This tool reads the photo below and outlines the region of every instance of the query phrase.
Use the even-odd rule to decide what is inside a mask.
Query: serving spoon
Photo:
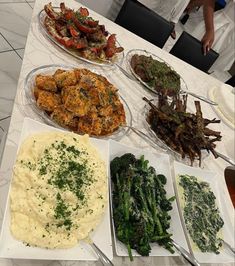
[[[232,247],[232,246],[222,239],[223,244],[234,254],[235,254],[235,248]]]
[[[199,262],[197,261],[193,255],[192,255],[181,246],[173,240],[171,238],[172,243],[175,248],[189,263],[194,266],[200,266]]]
[[[168,149],[161,146],[157,144],[156,143],[155,141],[150,138],[147,134],[140,130],[134,127],[130,126],[122,126],[122,127],[131,129],[135,134],[139,136],[147,142],[151,143],[151,145],[155,148],[159,148],[163,151],[167,151]],[[215,155],[216,153],[217,157],[222,159],[230,164],[230,165],[235,166],[235,162],[230,158],[216,151],[215,150]]]
[[[101,262],[104,266],[107,265],[109,265],[114,266],[114,265],[109,259],[97,246],[94,242],[90,242],[92,243],[89,243],[91,247],[95,253],[98,257]]]

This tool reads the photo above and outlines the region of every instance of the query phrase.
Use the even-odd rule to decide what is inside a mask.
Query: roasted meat
[[[130,64],[133,70],[140,78],[143,82],[147,83],[149,87],[150,87],[157,92],[165,95],[172,96],[178,94],[180,89],[180,76],[172,69],[165,63],[152,58],[151,56],[139,55],[136,54],[132,56]]]

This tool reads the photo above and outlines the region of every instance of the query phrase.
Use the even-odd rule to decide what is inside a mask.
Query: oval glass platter
[[[173,71],[177,73],[179,75],[180,79],[180,90],[183,91],[188,90],[187,86],[184,80],[173,68],[169,64],[159,57],[145,50],[139,49],[132,49],[127,53],[126,58],[125,56],[127,68],[132,75],[146,88],[150,91],[155,94],[158,94],[158,92],[151,86],[145,82],[136,74],[131,65],[131,60],[134,55],[139,55],[137,56],[143,55],[149,57],[151,56],[153,59],[165,64],[166,65]]]
[[[73,57],[83,61],[94,65],[110,67],[114,65],[116,63],[121,63],[123,60],[124,56],[124,52],[117,53],[113,56],[111,60],[98,58],[93,60],[83,57],[79,51],[71,48],[67,48],[63,45],[61,44],[54,38],[49,34],[44,24],[44,21],[47,16],[46,11],[45,13],[44,9],[40,11],[38,15],[38,20],[40,28],[44,36],[48,39],[54,44]],[[54,7],[55,10],[60,10],[60,8],[58,7]],[[116,42],[120,47],[120,45],[116,40]]]
[[[140,127],[145,129],[147,132],[150,139],[160,148],[162,152],[166,152],[170,155],[177,161],[181,162],[187,165],[191,165],[192,163],[189,157],[185,152],[185,158],[182,158],[181,154],[167,145],[165,141],[158,137],[157,135],[151,127],[151,125],[147,122],[147,118],[150,110],[151,108],[150,106],[146,104],[141,112],[139,112],[138,122]],[[198,158],[200,157],[195,157],[193,161],[193,166],[196,166],[203,167],[203,160],[204,160],[211,154],[205,150],[201,150],[201,159]]]
[[[54,127],[66,130],[70,130],[69,128],[63,127],[53,120],[47,112],[43,110],[38,107],[34,93],[35,83],[35,79],[37,75],[50,75],[54,74],[56,70],[60,69],[69,71],[75,69],[84,69],[81,65],[80,67],[74,66],[67,66],[58,64],[58,65],[55,64],[51,65],[47,65],[36,68],[31,71],[27,76],[25,80],[23,97],[24,97],[26,102],[25,106],[30,107],[30,109],[33,113],[32,115],[35,120],[35,115],[41,120],[45,122],[46,124],[54,126]],[[132,125],[132,114],[130,109],[125,99],[121,96],[119,91],[117,92],[120,101],[123,105],[124,109],[126,122],[126,126],[119,126],[117,130],[116,130],[110,134],[100,136],[94,135],[89,135],[98,138],[110,138],[118,140],[128,133],[130,129],[127,127]],[[98,75],[101,75],[109,80],[110,83],[112,83],[110,78],[105,72],[100,70],[101,69],[90,68],[86,66],[86,69],[89,70]],[[30,116],[26,112],[25,115]]]

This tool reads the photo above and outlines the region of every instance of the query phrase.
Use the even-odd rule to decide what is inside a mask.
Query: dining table
[[[24,118],[28,117],[44,123],[44,120],[33,112],[28,103],[25,94],[25,79],[28,73],[34,69],[44,65],[59,64],[78,67],[93,67],[92,65],[76,58],[70,55],[55,45],[43,34],[38,21],[38,14],[48,2],[48,0],[36,0],[33,12],[20,74],[17,89],[11,120],[2,159],[0,173],[0,227],[2,223],[9,188],[21,133]],[[119,43],[124,49],[124,57],[119,63],[124,69],[128,69],[125,57],[129,50],[134,49],[142,49],[151,52],[169,64],[183,78],[188,90],[197,94],[207,97],[210,90],[214,88],[222,88],[223,83],[215,78],[197,69],[183,61],[127,30],[95,12],[90,9],[90,15],[101,23],[105,25],[108,32],[115,33]],[[154,97],[152,93],[145,89],[141,84],[130,79],[121,72],[120,69],[114,66],[94,66],[94,68],[102,70],[118,89],[127,102],[132,114],[132,126],[142,131],[146,130],[142,122],[145,103],[142,99],[144,96],[150,99]],[[234,224],[234,209],[228,193],[224,177],[224,170],[229,164],[220,158],[215,159],[213,155],[211,154],[202,160],[201,169],[210,170],[217,173],[216,177],[219,184],[221,194],[225,200],[226,204],[224,207],[230,215],[231,223]],[[114,265],[152,266],[157,265],[163,266],[170,265],[188,265],[186,261],[179,256],[173,257],[135,257],[132,263],[128,257],[118,257],[114,251],[113,262]],[[26,266],[30,265],[51,266],[92,265],[100,265],[98,261],[76,261],[40,260],[10,259],[0,258],[0,266]],[[234,130],[221,120],[220,124],[212,124],[211,128],[221,132],[222,136],[222,141],[218,142],[216,150],[225,155],[231,157],[234,152]],[[155,147],[145,140],[137,135],[133,132],[130,132],[117,141],[124,144],[145,150],[162,152],[161,148]],[[202,112],[208,119],[219,118],[212,105],[201,101]],[[70,0],[64,0],[65,4],[71,8],[77,9],[81,6],[78,1]],[[188,110],[195,112],[194,98],[188,95]],[[60,1],[56,0],[51,2],[53,6],[59,6]],[[232,263],[221,263],[216,265],[235,265]],[[173,156],[170,161],[173,162]]]

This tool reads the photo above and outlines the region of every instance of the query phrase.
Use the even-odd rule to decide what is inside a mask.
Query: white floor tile
[[[16,91],[16,88],[21,67],[22,61],[19,57],[15,52],[7,52],[3,53],[0,53],[0,119],[5,117],[11,114],[12,109]]]
[[[15,51],[21,56],[22,60],[23,58],[25,49],[19,49]]]
[[[12,50],[11,46],[7,43],[5,39],[0,35],[0,52],[8,50]]]
[[[24,2],[25,3],[7,3],[1,4],[0,9],[0,31],[2,34],[15,49],[19,48],[23,48],[25,45],[26,40],[29,28],[29,26],[31,18],[32,10],[28,4]]]

